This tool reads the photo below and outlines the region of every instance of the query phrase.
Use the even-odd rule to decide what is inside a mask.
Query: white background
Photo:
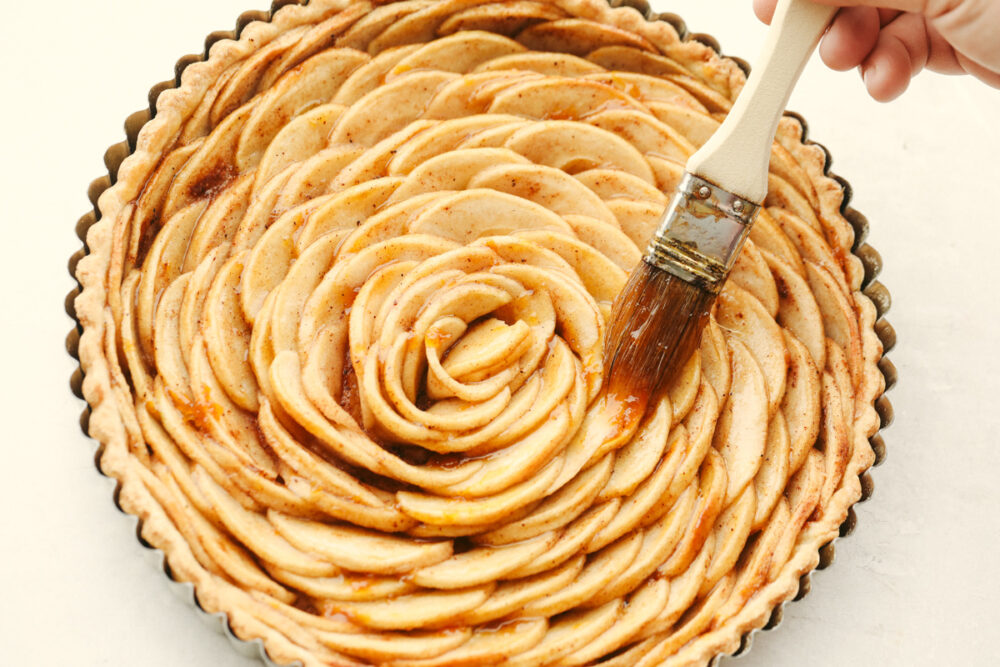
[[[874,472],[875,498],[857,508],[858,530],[838,545],[834,566],[814,576],[811,595],[787,607],[780,629],[756,636],[754,650],[727,666],[980,665],[994,662],[997,651],[996,604],[1000,591],[996,562],[1000,536],[1000,442],[1000,359],[996,347],[1000,341],[1000,260],[1000,93],[970,80],[923,75],[902,99],[885,107],[867,99],[856,73],[835,74],[813,61],[789,107],[808,118],[812,135],[835,155],[834,170],[855,185],[854,205],[872,220],[871,242],[885,257],[883,280],[895,299],[889,317],[901,341],[890,357],[899,369],[900,385],[890,394],[897,421],[885,434],[889,460]],[[0,467],[0,666],[95,665],[161,667],[179,665],[252,666],[169,591],[163,576],[143,558],[130,522],[113,508],[109,486],[92,465],[94,446],[76,426],[82,403],[69,392],[68,379],[76,364],[64,352],[64,337],[72,325],[61,304],[72,283],[64,267],[79,245],[72,230],[87,204],[86,185],[101,173],[104,148],[123,139],[122,120],[144,105],[150,85],[171,77],[178,56],[200,50],[206,33],[231,26],[248,0],[176,0],[156,2],[4,1],[0,17],[0,402],[3,454]],[[714,33],[726,52],[753,60],[765,31],[752,16],[749,0],[659,0],[655,6],[682,14],[695,31]]]

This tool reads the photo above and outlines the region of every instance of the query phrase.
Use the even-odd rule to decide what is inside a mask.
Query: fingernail
[[[862,77],[865,85],[870,91],[874,80],[876,76],[877,65],[873,64],[869,66],[862,69]]]

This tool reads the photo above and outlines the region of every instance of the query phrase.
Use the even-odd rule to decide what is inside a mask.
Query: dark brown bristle
[[[627,283],[613,305],[605,340],[605,386],[609,393],[633,404],[637,400],[641,403],[640,416],[651,398],[668,388],[691,356],[700,347],[701,335],[715,298],[714,294],[684,281],[642,260],[631,274]]]

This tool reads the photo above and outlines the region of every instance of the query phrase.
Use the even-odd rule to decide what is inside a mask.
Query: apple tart
[[[746,79],[736,63],[629,8],[612,9],[596,0],[409,0],[387,3],[311,0],[245,26],[237,39],[221,39],[166,92],[107,191],[76,272],[84,289],[76,302],[90,433],[104,445],[100,467],[121,482],[119,504],[142,520],[142,537],[164,553],[173,578],[193,584],[202,609],[225,613],[239,638],[261,638],[272,661],[305,665],[688,665],[728,652],[795,593],[862,493],[859,477],[876,458],[869,441],[880,425],[874,403],[884,390],[876,307],[861,291],[865,267],[851,251],[855,232],[841,213],[844,189],[826,174],[823,149],[804,142],[800,123],[784,118],[772,151],[769,197],[695,353],[678,381],[641,416],[602,395],[603,339],[610,306],[662,214],[689,155],[714,131]]]

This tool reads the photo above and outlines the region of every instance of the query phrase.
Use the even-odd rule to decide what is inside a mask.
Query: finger
[[[869,92],[876,100],[885,102],[894,99],[903,93],[908,86],[910,79],[926,65],[929,54],[926,25],[924,16],[906,13],[899,16],[891,23],[882,29],[875,47],[862,64],[862,75]]]
[[[880,26],[878,11],[868,7],[854,7],[841,10],[820,45],[820,54],[824,62],[834,70],[845,71],[858,67],[867,57],[877,43]]]
[[[990,37],[990,32],[1000,21],[1000,3],[995,0],[971,0],[964,2],[957,0],[813,0],[822,4],[842,6],[873,6],[888,10],[917,13],[926,16],[949,41],[953,44],[970,60],[980,65],[979,69],[991,73],[1000,72],[1000,40]]]
[[[955,50],[933,25],[928,25],[927,33],[929,52],[927,63],[927,69],[944,74],[963,74],[967,72],[958,58]]]
[[[881,27],[885,26],[892,21],[902,13],[901,11],[897,10],[878,8],[877,11],[879,18]]]
[[[880,102],[889,102],[900,96],[908,87],[910,79],[905,54],[899,49],[894,47],[881,49],[878,54],[870,57],[861,67],[861,74],[866,87],[871,97]]]
[[[904,12],[927,13],[934,7],[945,3],[932,0],[812,0],[819,4],[843,6],[867,6],[900,11]]]
[[[777,0],[754,0],[753,7],[755,13],[759,20],[769,25],[771,23],[777,2]]]
[[[931,23],[949,43],[966,58],[993,73],[1000,73],[1000,39],[996,28],[1000,25],[1000,3],[995,0],[981,0],[977,2],[967,2],[958,6],[952,11],[938,15]]]
[[[976,62],[966,57],[958,52],[956,56],[964,71],[974,76],[983,82],[995,88],[1000,88],[1000,73],[991,70],[980,65]]]

